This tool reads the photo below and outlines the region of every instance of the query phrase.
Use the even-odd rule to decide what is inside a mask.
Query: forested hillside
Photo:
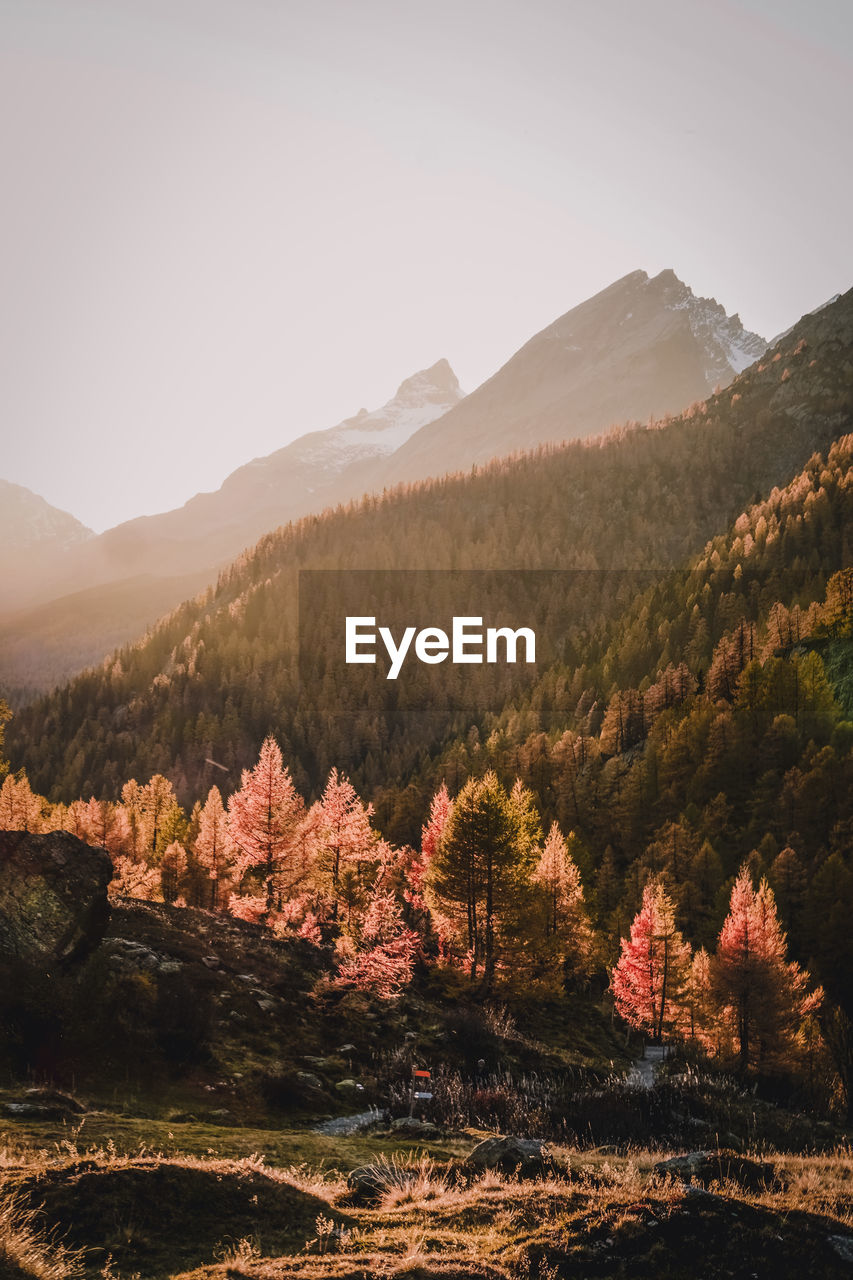
[[[806,317],[763,362],[746,371],[724,392],[672,419],[614,433],[600,441],[548,449],[458,476],[395,492],[279,530],[223,574],[216,590],[183,606],[144,641],[16,716],[8,732],[13,766],[26,766],[35,786],[56,798],[115,793],[126,777],[168,773],[186,802],[220,779],[212,758],[236,776],[270,730],[278,735],[303,790],[315,795],[332,764],[345,768],[363,790],[399,784],[424,758],[499,708],[531,679],[528,667],[507,668],[498,688],[490,680],[447,679],[444,700],[427,704],[416,679],[385,686],[379,708],[373,686],[334,673],[325,645],[341,643],[319,624],[312,645],[320,677],[301,687],[296,663],[298,570],[308,568],[396,569],[643,570],[683,566],[753,502],[792,479],[816,450],[824,451],[853,424],[853,291],[816,316]],[[592,624],[621,615],[637,592],[637,579],[606,576],[591,591],[586,576],[560,595],[558,611],[583,637]],[[557,606],[546,575],[529,589],[534,622],[552,617]],[[496,610],[508,603],[499,584]],[[827,569],[839,567],[835,546]]]
[[[744,1071],[779,1072],[822,1105],[850,1109],[853,1092],[853,954],[851,950],[853,794],[853,440],[851,417],[850,303],[847,297],[824,336],[799,334],[728,392],[668,423],[622,433],[597,445],[543,452],[300,524],[266,539],[202,600],[188,603],[148,638],[11,722],[12,770],[0,791],[0,825],[15,830],[69,829],[111,853],[115,893],[227,911],[320,946],[338,936],[334,982],[392,999],[413,980],[416,959],[482,975],[486,991],[513,975],[585,989],[609,981],[619,1015],[650,1034],[679,1038]],[[381,669],[343,666],[340,610],[361,612],[366,602],[392,624],[429,621],[458,609],[537,623],[550,642],[537,666],[420,669],[389,682]],[[734,510],[723,533],[717,514],[749,485],[766,493]],[[810,454],[785,484],[770,482],[799,451]]]

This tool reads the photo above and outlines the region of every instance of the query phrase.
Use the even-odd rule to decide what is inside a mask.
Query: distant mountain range
[[[288,522],[386,488],[460,470],[545,443],[590,437],[615,424],[675,413],[725,384],[764,352],[767,343],[712,299],[699,298],[669,270],[653,277],[637,270],[583,303],[535,336],[496,374],[466,398],[446,359],[408,378],[382,409],[361,412],[328,430],[309,433],[267,457],[253,460],[230,475],[216,492],[198,494],[177,510],[128,521],[96,537],[72,520],[63,538],[36,536],[45,526],[44,512],[16,507],[18,547],[30,540],[35,546],[0,566],[0,687],[12,691],[17,701],[100,660],[111,647],[138,636],[164,612],[215,580],[219,570],[268,532]]]

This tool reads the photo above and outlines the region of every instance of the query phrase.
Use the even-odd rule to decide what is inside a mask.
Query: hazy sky
[[[853,207],[853,7],[848,0],[201,0],[0,0],[0,476],[28,486],[96,529],[181,503],[243,462],[389,398],[402,378],[446,355],[468,391],[487,377],[538,329],[629,270],[671,267],[697,292],[712,295],[768,337],[832,294],[853,285],[850,230]]]

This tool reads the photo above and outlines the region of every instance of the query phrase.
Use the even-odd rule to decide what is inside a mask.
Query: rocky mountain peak
[[[441,358],[431,367],[418,372],[403,381],[400,385],[394,399],[421,402],[440,403],[450,405],[463,397],[458,379],[446,358]]]

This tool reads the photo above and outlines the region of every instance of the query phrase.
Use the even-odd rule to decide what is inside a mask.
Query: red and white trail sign
[[[420,1101],[427,1102],[432,1100],[434,1094],[430,1091],[431,1075],[430,1070],[413,1068],[410,1090],[410,1116],[413,1115],[415,1102]]]

